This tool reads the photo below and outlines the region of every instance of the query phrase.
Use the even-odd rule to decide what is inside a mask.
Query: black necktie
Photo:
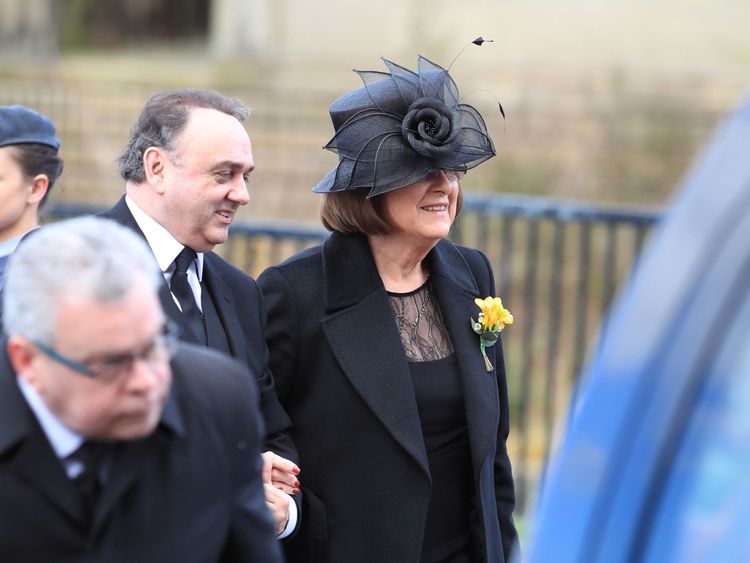
[[[101,488],[100,476],[102,463],[106,455],[107,447],[104,443],[89,440],[83,443],[74,453],[69,456],[69,459],[77,461],[83,465],[83,471],[76,476],[73,481],[77,488],[81,497],[85,517],[87,522],[91,521]]]
[[[175,270],[172,275],[170,286],[172,291],[179,303],[184,317],[199,343],[206,345],[206,337],[205,326],[202,314],[197,306],[193,292],[188,281],[187,271],[189,267],[197,257],[195,251],[188,247],[184,247],[174,261],[175,266]]]

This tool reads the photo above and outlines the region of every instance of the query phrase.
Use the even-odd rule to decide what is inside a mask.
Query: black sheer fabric
[[[419,55],[415,72],[383,58],[388,71],[356,71],[365,85],[341,97],[331,104],[329,111],[336,133],[325,147],[339,155],[339,164],[314,188],[314,192],[333,192],[369,188],[368,198],[413,184],[429,174],[440,170],[467,171],[495,155],[495,148],[483,119],[474,107],[460,102],[459,90],[447,70]]]
[[[397,326],[407,358],[411,362],[433,361],[444,358],[453,353],[453,346],[448,335],[442,315],[428,280],[423,286],[409,293],[402,294],[389,292],[389,297],[394,314]]]

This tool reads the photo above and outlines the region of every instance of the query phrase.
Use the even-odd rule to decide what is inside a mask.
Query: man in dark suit
[[[272,519],[265,504],[260,451],[263,433],[256,390],[244,366],[219,353],[176,341],[167,330],[156,292],[162,280],[147,246],[133,233],[107,220],[88,218],[47,226],[22,244],[11,259],[3,297],[7,337],[0,350],[0,558],[9,563],[93,561],[152,562],[281,562]]]
[[[177,90],[155,93],[145,105],[118,164],[120,174],[126,182],[126,195],[111,209],[101,214],[132,229],[145,237],[165,277],[159,294],[165,314],[181,326],[184,340],[221,350],[247,364],[258,377],[262,411],[267,431],[265,457],[269,466],[266,487],[267,501],[275,517],[280,537],[286,537],[295,530],[298,509],[287,493],[298,492],[296,452],[288,433],[290,420],[276,398],[264,336],[265,315],[259,290],[254,280],[211,251],[215,246],[226,241],[229,227],[239,207],[248,203],[247,177],[254,167],[251,143],[242,123],[249,115],[247,107],[238,100],[205,90]]]

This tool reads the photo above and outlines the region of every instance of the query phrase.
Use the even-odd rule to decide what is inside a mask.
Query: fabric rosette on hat
[[[369,188],[368,198],[407,186],[441,170],[467,171],[495,155],[495,148],[483,119],[474,107],[459,102],[458,88],[446,69],[419,55],[416,73],[383,58],[388,71],[356,71],[365,85],[339,98],[331,104],[329,111],[336,133],[324,148],[339,154],[339,164],[324,177],[312,191],[319,192],[333,192]]]

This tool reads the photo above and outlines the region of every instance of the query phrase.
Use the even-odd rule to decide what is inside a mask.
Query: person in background
[[[48,118],[29,108],[20,105],[0,106],[0,290],[3,285],[4,273],[8,258],[24,235],[39,225],[39,210],[63,169],[63,162],[58,153],[60,143],[53,124]]]
[[[132,129],[129,141],[118,162],[119,171],[126,183],[125,194],[114,207],[99,215],[118,222],[141,234],[148,243],[164,275],[159,294],[165,314],[180,326],[185,340],[225,352],[249,366],[259,386],[262,412],[267,432],[264,457],[268,463],[266,488],[268,504],[275,516],[280,539],[291,535],[296,527],[298,507],[289,495],[299,491],[297,453],[288,433],[289,419],[276,398],[264,335],[266,319],[257,282],[213,252],[214,247],[227,241],[229,227],[238,209],[249,202],[248,178],[255,166],[251,143],[243,124],[250,112],[242,102],[210,90],[164,90],[151,96]]]
[[[147,246],[137,235],[113,222],[86,217],[43,227],[21,244],[10,260],[3,297],[7,337],[0,341],[0,558],[5,563],[84,561],[275,563],[283,560],[264,496],[261,450],[264,435],[257,393],[247,367],[220,353],[177,341],[156,295],[163,279]]]
[[[515,505],[514,486],[506,444],[509,428],[509,407],[502,343],[486,347],[476,331],[480,312],[489,338],[513,319],[496,298],[491,264],[482,253],[445,240],[462,204],[460,179],[465,172],[496,154],[481,115],[472,107],[459,102],[458,89],[446,70],[420,56],[416,73],[386,60],[389,72],[359,72],[365,86],[342,96],[329,107],[336,134],[326,147],[338,153],[339,163],[314,189],[322,195],[322,222],[333,233],[321,246],[307,250],[262,273],[259,279],[268,311],[267,340],[279,398],[293,421],[292,434],[305,470],[303,524],[297,537],[286,545],[287,561],[434,563],[507,562],[517,540],[512,514]]]

